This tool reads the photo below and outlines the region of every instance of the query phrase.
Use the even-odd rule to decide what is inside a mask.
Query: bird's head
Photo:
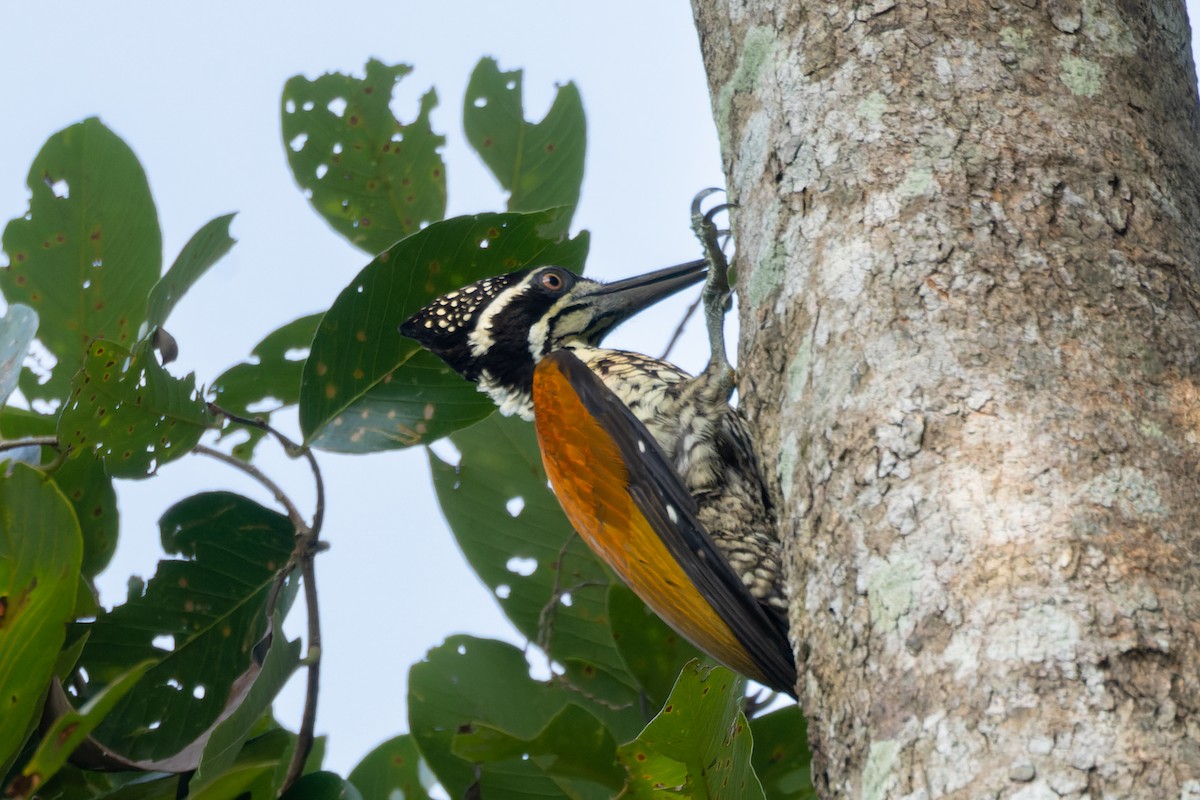
[[[420,343],[469,380],[480,382],[491,394],[494,387],[528,396],[535,366],[543,356],[570,343],[595,346],[617,325],[652,304],[705,278],[706,262],[696,261],[607,284],[581,277],[558,266],[544,266],[484,279],[441,296],[401,324],[400,333]]]

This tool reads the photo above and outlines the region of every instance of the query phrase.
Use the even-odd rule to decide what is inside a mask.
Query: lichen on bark
[[[936,3],[817,4],[755,0],[693,0],[736,217],[742,321],[740,397],[759,435],[765,467],[780,484],[791,571],[792,619],[817,784],[828,797],[1182,797],[1200,788],[1200,297],[1200,118],[1182,3],[1123,0],[1000,0]]]

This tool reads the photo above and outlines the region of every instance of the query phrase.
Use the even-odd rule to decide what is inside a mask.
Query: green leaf
[[[3,722],[0,726],[0,765],[6,764],[22,745],[33,721],[37,719],[74,608],[82,550],[79,528],[72,509],[58,489],[38,471],[22,464],[9,464],[0,471],[0,653],[0,696],[3,700]]]
[[[22,380],[21,389],[28,400],[66,397],[68,383],[93,339],[109,339],[130,348],[144,317],[147,297],[158,280],[162,264],[162,244],[157,215],[144,171],[129,146],[93,117],[52,135],[33,162],[27,181],[31,194],[29,215],[11,220],[1,239],[11,267],[0,271],[0,289],[9,302],[31,306],[42,320],[38,337],[58,360],[48,382],[39,385],[32,377]]]
[[[413,69],[403,64],[388,66],[372,58],[367,63],[364,79],[331,72],[311,81],[296,75],[285,84],[282,100],[282,126],[285,149],[294,176],[314,207],[338,233],[371,255],[381,252],[400,239],[445,216],[446,199],[445,165],[438,151],[446,139],[432,131],[429,112],[437,105],[437,95],[432,89],[422,97],[418,117],[410,124],[401,124],[393,115],[389,106],[395,84]]]
[[[38,316],[30,307],[15,304],[9,306],[7,314],[0,319],[0,406],[3,406],[12,392],[17,386],[23,362],[38,328]]]
[[[78,457],[62,461],[51,471],[51,476],[73,507],[79,523],[83,539],[83,574],[92,579],[108,565],[116,549],[119,530],[119,511],[112,479],[107,474],[102,460],[89,454],[82,454]]]
[[[568,702],[584,706],[601,719],[604,715],[600,706],[590,704],[582,694],[532,680],[522,651],[502,642],[454,635],[409,670],[409,726],[420,751],[451,797],[462,797],[478,778],[483,796],[491,800],[516,800],[530,797],[611,798],[612,792],[591,782],[550,774],[533,761],[518,758],[474,765],[452,753],[455,735],[482,723],[519,738],[533,739]]]
[[[67,764],[62,768],[45,784],[38,788],[37,797],[41,800],[83,800],[87,798],[98,798],[111,790],[112,783],[109,777],[103,774],[79,769]],[[174,800],[169,795],[163,800]]]
[[[212,783],[188,794],[189,800],[226,800],[248,796],[254,800],[273,800],[275,793],[272,779],[279,764],[273,760],[264,761],[241,763],[218,776]]]
[[[35,436],[49,436],[55,434],[57,415],[40,414],[34,411],[13,406],[6,406],[0,409],[0,433],[6,438],[17,438]]]
[[[750,728],[740,708],[744,681],[726,668],[690,664],[682,673],[666,704],[635,741],[619,747],[619,757],[630,774],[630,797],[646,798],[662,792],[690,797],[733,797],[751,800],[765,796],[751,765],[752,739]]]
[[[495,60],[484,57],[473,71],[464,100],[464,127],[468,140],[510,195],[508,206],[509,211],[529,211],[565,206],[570,210],[558,220],[553,232],[558,235],[567,231],[580,195],[586,147],[586,122],[581,98],[574,82],[559,87],[550,110],[539,124],[525,122],[522,95],[522,70],[501,72]]]
[[[318,328],[303,374],[300,398],[300,423],[307,442],[323,449],[344,452],[365,452],[400,448],[433,440],[487,416],[493,408],[491,401],[412,340],[399,336],[398,325],[435,297],[479,279],[536,264],[555,263],[579,272],[586,256],[588,240],[585,234],[559,243],[545,237],[544,230],[560,221],[562,209],[528,214],[485,214],[435,222],[374,259],[339,295]]]
[[[754,741],[752,764],[767,797],[783,800],[819,800],[811,781],[811,755],[806,740],[806,723],[797,705],[790,705],[750,720]]]
[[[135,665],[123,673],[88,701],[81,709],[58,718],[42,735],[42,740],[34,754],[22,770],[20,778],[13,782],[8,791],[10,795],[24,795],[35,790],[62,768],[71,754],[91,733],[121,698],[125,696],[155,662],[147,659]]]
[[[85,627],[91,633],[81,661],[89,676],[89,685],[103,685],[143,657],[161,660],[103,722],[95,736],[108,747],[131,759],[157,759],[173,755],[211,725],[226,703],[234,680],[251,664],[251,651],[266,631],[265,598],[278,570],[286,564],[293,546],[294,530],[287,518],[238,495],[218,491],[189,497],[169,509],[159,522],[165,552],[180,555],[181,559],[160,561],[156,575],[143,587],[133,586],[128,601]]]
[[[646,693],[652,708],[660,708],[666,701],[684,665],[694,659],[701,659],[708,663],[712,663],[690,643],[661,620],[630,590],[621,584],[614,584],[609,588],[607,605],[613,640],[626,668]]]
[[[102,455],[108,473],[113,476],[135,478],[149,476],[159,465],[190,452],[206,428],[215,424],[196,388],[193,375],[178,380],[160,366],[150,348],[139,348],[136,356],[113,342],[97,341],[89,348],[83,368],[73,380],[70,398],[59,419],[57,432],[60,443],[75,450],[95,450]]]
[[[533,642],[546,642],[551,657],[567,666],[567,678],[583,691],[616,704],[636,702],[635,682],[628,674],[611,636],[606,595],[615,578],[574,532],[549,488],[532,424],[522,420],[495,415],[450,436],[461,457],[457,466],[445,463],[430,451],[430,467],[442,512],[473,570],[495,594],[501,607],[520,632]],[[617,732],[630,736],[635,735],[643,720],[633,720],[635,727]],[[569,606],[562,601],[562,594],[569,595]]]
[[[112,479],[108,476],[100,459],[89,455],[59,461],[54,448],[42,447],[40,458],[33,457],[27,463],[47,465],[54,464],[49,473],[75,510],[83,538],[82,573],[91,579],[105,568],[115,551],[119,529],[119,513]],[[56,431],[57,417],[8,406],[0,414],[0,435],[13,438],[54,435]]]
[[[433,775],[422,761],[415,742],[410,734],[404,734],[384,742],[371,751],[349,774],[348,779],[366,799],[401,797],[405,800],[430,800],[429,792],[434,783]]]
[[[322,317],[320,313],[299,318],[272,332],[253,348],[250,360],[236,365],[222,373],[213,384],[216,405],[242,417],[260,417],[267,419],[278,409],[298,402],[303,365],[318,324]],[[249,458],[255,446],[266,433],[260,428],[246,427],[250,439],[233,447],[233,454],[241,458]],[[261,408],[268,403],[275,405],[269,411]],[[223,434],[235,428],[226,428]]]
[[[625,772],[616,762],[616,743],[610,732],[595,717],[579,706],[567,704],[534,737],[518,737],[491,725],[476,723],[454,736],[451,752],[468,762],[479,763],[529,758],[549,775],[593,782],[618,792],[625,784]]]
[[[256,723],[270,708],[273,701],[299,665],[301,648],[299,640],[287,641],[282,632],[282,618],[277,612],[274,619],[272,640],[266,654],[260,671],[246,697],[214,730],[204,748],[199,767],[193,778],[193,787],[202,787],[207,783],[215,780],[233,765],[242,746],[250,736]]]
[[[315,772],[303,776],[283,795],[282,800],[363,800],[363,796],[354,785],[332,772]]]
[[[163,325],[177,303],[191,286],[212,266],[231,250],[236,241],[229,234],[229,227],[235,215],[231,213],[211,220],[192,236],[165,275],[160,278],[151,290],[146,305],[146,322],[149,328]]]

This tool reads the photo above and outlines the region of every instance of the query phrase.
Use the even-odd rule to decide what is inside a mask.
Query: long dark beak
[[[594,309],[593,319],[586,333],[588,340],[596,344],[615,327],[640,311],[681,290],[704,280],[707,273],[707,261],[697,260],[618,281],[600,285],[586,294],[586,300]]]
[[[604,298],[605,303],[624,309],[631,315],[681,290],[704,280],[707,273],[707,261],[697,260],[626,279],[605,284],[590,295],[594,298]]]

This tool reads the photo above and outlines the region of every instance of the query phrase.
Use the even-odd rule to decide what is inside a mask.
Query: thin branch
[[[296,742],[281,791],[286,791],[300,776],[313,744],[320,678],[321,652],[321,636],[318,597],[315,579],[315,546],[313,552],[301,560],[300,566],[304,588],[308,622],[308,648],[305,660],[308,672],[303,715]]]
[[[702,296],[698,296],[688,308],[672,334],[660,358],[662,360],[666,360],[679,340],[687,324],[699,307],[702,301]]]
[[[322,474],[311,448],[293,441],[260,418],[250,419],[230,412],[210,402],[210,411],[235,423],[263,430],[277,440],[290,458],[303,458],[308,462],[314,478],[316,500],[311,525],[307,524],[298,510],[276,485],[254,467],[226,454],[204,448],[209,454],[246,472],[272,491],[279,502],[285,506],[296,531],[296,543],[288,564],[278,574],[268,600],[268,614],[272,614],[279,594],[288,574],[298,566],[304,588],[308,627],[307,652],[304,661],[308,671],[304,710],[296,742],[280,792],[286,791],[301,775],[313,744],[319,689],[322,645],[318,596],[315,579],[315,555],[326,547],[319,539],[325,512],[325,488]]]
[[[213,458],[237,469],[249,476],[266,488],[286,510],[289,518],[298,533],[302,530],[307,530],[308,526],[299,510],[290,499],[274,481],[259,469],[250,464],[216,449],[204,445],[196,444],[191,452]]]
[[[10,440],[0,440],[0,452],[23,447],[40,446],[52,447],[57,449],[59,445],[57,437],[53,436],[34,436],[22,439]]]

